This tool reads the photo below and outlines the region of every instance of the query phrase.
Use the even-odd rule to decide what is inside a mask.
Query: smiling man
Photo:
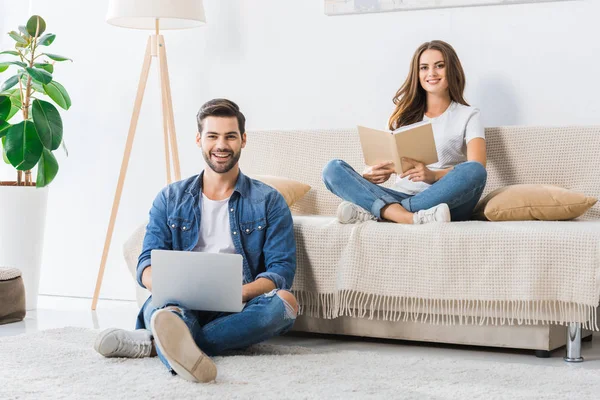
[[[208,167],[200,174],[167,186],[157,196],[150,211],[150,218],[137,268],[137,277],[140,285],[152,291],[151,251],[155,249],[240,254],[243,258],[243,279],[242,296],[245,306],[240,313],[222,313],[186,309],[176,304],[159,309],[153,308],[151,295],[140,311],[135,331],[108,329],[99,335],[95,344],[96,351],[107,357],[147,357],[156,354],[172,373],[194,382],[206,382],[216,379],[217,368],[209,357],[220,354],[227,350],[244,348],[290,330],[295,320],[298,308],[295,298],[290,292],[296,266],[296,250],[292,217],[283,197],[271,187],[245,176],[240,170],[238,161],[246,144],[245,118],[235,103],[225,99],[215,99],[204,104],[197,115],[198,129],[196,140]],[[169,221],[189,221],[189,229],[183,231]]]

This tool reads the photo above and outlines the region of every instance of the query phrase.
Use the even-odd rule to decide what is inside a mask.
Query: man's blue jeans
[[[277,295],[277,289],[268,293],[258,296],[247,303],[242,311],[238,313],[229,313],[198,311],[186,309],[174,304],[173,305],[181,309],[181,313],[177,313],[187,325],[198,347],[209,356],[216,356],[228,350],[242,349],[286,332],[292,327],[296,317],[295,310],[284,300]],[[146,329],[150,329],[150,323],[152,314],[159,309],[153,307],[150,296],[143,306],[143,316]],[[171,370],[172,369],[157,347],[158,358]]]
[[[452,221],[462,221],[469,220],[473,211],[479,200],[486,184],[487,173],[483,165],[477,162],[465,162],[457,165],[441,179],[422,192],[413,196],[403,193],[369,182],[358,173],[348,164],[341,160],[332,160],[324,168],[322,177],[326,187],[333,193],[344,200],[354,203],[369,211],[381,221],[381,209],[390,204],[398,203],[411,212],[415,212],[433,207],[445,202],[450,208]]]

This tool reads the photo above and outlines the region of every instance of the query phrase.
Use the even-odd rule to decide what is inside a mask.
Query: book
[[[438,158],[432,126],[430,122],[426,121],[425,121],[401,127],[393,131],[385,131],[359,126],[358,131],[364,158],[366,165],[373,166],[388,161],[394,162],[396,174],[400,174],[412,168],[413,164],[407,161],[403,162],[401,158],[406,157],[421,162],[426,165],[432,164],[438,162]]]

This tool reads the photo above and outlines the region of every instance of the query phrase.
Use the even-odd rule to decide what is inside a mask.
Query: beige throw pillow
[[[522,184],[509,186],[498,189],[487,195],[478,205],[475,211],[476,218],[494,221],[507,221],[540,220],[550,221],[574,219],[582,215],[597,202],[598,199],[557,186],[549,185]]]
[[[289,208],[290,207],[307,193],[311,188],[311,186],[305,184],[291,179],[268,175],[256,175],[250,177],[257,180],[258,180],[276,189],[284,198]]]

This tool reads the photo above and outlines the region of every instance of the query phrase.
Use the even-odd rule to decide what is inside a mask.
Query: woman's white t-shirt
[[[471,140],[477,138],[485,138],[484,128],[481,122],[479,109],[452,102],[445,112],[439,116],[434,118],[423,117],[423,121],[430,121],[432,125],[438,158],[438,162],[427,166],[430,170],[437,170],[446,169],[461,163],[467,161],[467,143]],[[407,178],[401,178],[398,175],[396,181],[391,189],[411,195],[414,195],[423,191],[432,186],[424,182],[413,182]]]

